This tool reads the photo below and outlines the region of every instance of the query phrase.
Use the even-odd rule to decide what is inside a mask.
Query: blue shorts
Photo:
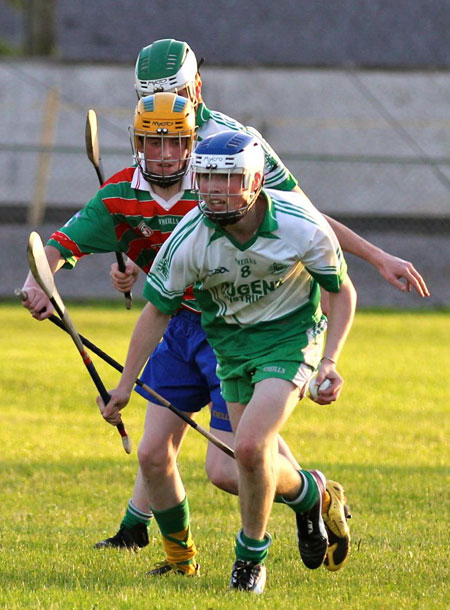
[[[220,382],[216,374],[217,361],[200,322],[200,315],[186,310],[180,310],[170,321],[163,338],[149,359],[140,378],[147,385],[180,410],[188,413],[199,411],[212,400],[210,428],[230,432],[232,431],[225,402],[220,393]],[[139,387],[134,390],[155,404],[160,404],[158,400]]]

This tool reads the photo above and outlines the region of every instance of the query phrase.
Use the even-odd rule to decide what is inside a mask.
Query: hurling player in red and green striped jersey
[[[62,267],[71,268],[86,254],[121,251],[147,273],[159,249],[184,215],[196,205],[189,166],[195,133],[195,112],[190,100],[172,93],[159,93],[140,99],[136,109],[131,138],[135,166],[126,168],[110,178],[84,208],[52,235],[46,247],[50,267],[55,272]],[[189,412],[197,411],[213,400],[214,425],[222,429],[229,425],[226,407],[220,395],[219,382],[215,374],[216,360],[203,334],[195,331],[201,329],[199,321],[194,330],[187,325],[197,352],[198,361],[189,362],[189,350],[180,339],[175,346],[187,355],[177,367],[177,353],[171,357],[166,342],[162,342],[160,353],[148,364],[142,377],[146,383],[181,409]],[[187,427],[185,423],[160,406],[149,403],[147,418],[157,435],[150,450],[151,459],[165,462],[174,472],[176,494],[168,499],[169,512],[164,505],[159,517],[161,501],[155,493],[155,512],[163,537],[168,564],[179,564],[182,572],[195,573],[197,569],[195,545],[190,534],[188,504],[176,466],[175,460]],[[151,516],[147,486],[144,481],[148,474],[140,469],[138,475],[139,486],[129,503],[124,520],[112,546],[135,547],[148,545],[147,525]],[[53,308],[30,274],[23,288],[28,297],[24,304],[36,319],[44,319],[52,313]],[[199,320],[195,303],[189,290],[179,313],[173,319],[172,327],[183,328],[187,315]],[[154,478],[154,487],[158,490],[161,482]],[[146,424],[145,438],[150,436]],[[166,459],[169,453],[174,459]],[[169,332],[180,333],[172,328]]]

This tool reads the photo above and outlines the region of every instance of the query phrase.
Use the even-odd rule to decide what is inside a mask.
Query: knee
[[[249,437],[245,438],[237,439],[236,443],[235,452],[236,459],[240,466],[249,472],[252,472],[258,469],[262,464],[264,460],[264,450],[263,445],[259,443],[256,439]]]
[[[140,444],[137,452],[140,468],[143,473],[156,475],[160,473],[164,473],[169,471],[176,460],[176,458],[167,446],[163,446],[159,445],[155,446],[151,444],[147,443],[143,439]]]
[[[231,458],[225,455],[217,457],[215,460],[207,459],[206,464],[206,471],[209,481],[218,488],[229,493],[237,495],[238,493],[238,473],[235,461]]]

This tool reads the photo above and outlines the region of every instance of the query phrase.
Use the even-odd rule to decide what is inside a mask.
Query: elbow
[[[357,292],[350,278],[347,276],[346,280],[343,285],[344,286],[345,284],[345,289],[347,293],[347,297],[349,304],[349,306],[353,314],[355,312],[357,304]]]
[[[341,301],[342,305],[346,304],[346,309],[353,314],[356,309],[357,299],[357,293],[355,288],[348,274],[339,288],[339,292],[334,294],[339,295],[337,299]]]

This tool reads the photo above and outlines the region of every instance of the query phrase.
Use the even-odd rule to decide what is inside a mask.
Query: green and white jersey
[[[202,322],[209,341],[216,353],[223,357],[238,357],[244,349],[246,354],[257,353],[278,340],[282,331],[283,340],[290,340],[319,321],[321,317],[319,284],[328,291],[337,293],[346,274],[346,265],[337,238],[327,222],[305,195],[264,189],[262,193],[267,202],[267,209],[262,223],[253,238],[245,244],[239,244],[231,235],[209,220],[197,209],[191,211],[179,223],[158,254],[147,279],[143,295],[164,313],[173,314],[179,307],[186,287],[193,284],[195,296],[202,312]]]
[[[199,141],[224,130],[231,130],[242,131],[256,137],[260,142],[264,151],[265,157],[265,163],[264,172],[266,188],[271,188],[286,191],[292,191],[297,185],[297,181],[284,164],[272,148],[264,139],[260,133],[252,127],[245,126],[234,119],[220,112],[208,109],[203,103],[199,105],[196,118],[196,123],[198,128],[197,139]]]

